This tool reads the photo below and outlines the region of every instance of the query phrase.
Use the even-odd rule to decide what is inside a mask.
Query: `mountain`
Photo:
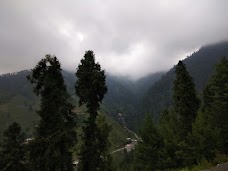
[[[144,95],[150,86],[155,82],[161,77],[163,73],[161,72],[159,73],[151,74],[139,80],[135,81],[133,81],[125,77],[120,77],[108,75],[107,76],[106,82],[108,87],[108,93],[106,94],[103,102],[104,110],[117,120],[118,120],[118,113],[121,113],[125,119],[126,123],[130,129],[135,130],[137,130],[138,121],[136,119],[140,110],[141,104],[141,100]]]
[[[136,130],[136,126],[143,117],[146,112],[152,113],[155,119],[158,120],[160,112],[165,108],[172,105],[172,84],[175,77],[174,67],[165,74],[161,72],[149,75],[136,81],[132,81],[126,77],[107,75],[106,81],[108,88],[108,92],[105,96],[102,107],[102,110],[113,118],[118,122],[118,113],[122,113],[129,128]],[[15,73],[0,75],[0,117],[2,118],[0,121],[0,139],[3,131],[11,121],[18,120],[28,131],[34,125],[37,118],[35,110],[39,107],[39,99],[33,94],[31,85],[27,81],[26,77],[29,73],[28,69]],[[208,79],[213,72],[213,68],[219,60],[221,56],[228,56],[228,42],[224,42],[216,44],[201,47],[197,52],[195,52],[184,60],[183,61],[186,65],[188,70],[193,78],[199,94],[200,94]],[[75,105],[78,98],[74,94],[74,86],[76,78],[74,73],[63,71],[64,79],[70,94],[75,97]],[[24,113],[25,118],[21,119],[21,113]]]
[[[3,136],[3,132],[13,121],[17,121],[28,134],[32,134],[33,129],[37,122],[39,118],[36,113],[39,108],[39,98],[34,95],[31,84],[27,80],[26,76],[31,72],[27,70],[24,70],[19,72],[0,75],[0,118],[1,116],[0,125],[0,141]],[[138,106],[139,100],[142,95],[144,91],[141,91],[141,87],[144,90],[148,88],[154,82],[158,79],[160,74],[154,74],[156,76],[150,75],[139,81],[138,82],[132,81],[127,78],[123,77],[119,77],[108,75],[106,81],[108,88],[108,92],[105,96],[102,106],[102,110],[107,114],[111,116],[110,118],[114,119],[115,121],[119,121],[118,113],[122,113],[125,118],[126,122],[134,128],[134,124],[132,121],[132,116],[135,116],[138,112]],[[69,72],[62,70],[65,82],[68,91],[75,99],[74,103],[77,107],[77,97],[74,96],[75,92],[74,87],[76,78],[74,73]]]
[[[28,81],[27,81],[26,77],[29,73],[29,71],[26,70],[15,73],[5,74],[0,76],[0,136],[0,143],[3,138],[3,131],[14,121],[18,122],[21,126],[27,137],[31,137],[33,133],[35,125],[38,123],[39,117],[36,112],[39,108],[39,97],[34,96],[32,91],[32,87]],[[112,130],[110,134],[111,150],[115,150],[116,149],[121,148],[125,145],[127,137],[132,137],[131,133],[127,132],[121,124],[116,121],[112,117],[108,115],[104,112],[100,112],[105,115],[108,123],[112,126]],[[73,90],[74,88],[75,78],[74,74],[63,71],[65,82],[67,86],[68,90],[71,94],[75,92]],[[79,129],[78,134],[82,133],[81,132],[82,122],[79,122],[86,116],[78,115],[78,122],[79,120],[78,127]],[[86,109],[82,106],[81,112],[84,114]],[[79,110],[77,106],[76,111]]]
[[[208,79],[212,74],[216,65],[222,56],[228,56],[228,42],[220,42],[222,43],[213,44],[201,47],[198,51],[189,56],[182,61],[186,64],[187,69],[192,77],[196,86],[199,96],[202,92],[203,89],[206,84]],[[160,113],[163,109],[171,106],[173,102],[172,99],[172,92],[173,82],[175,78],[175,66],[168,71],[165,75],[150,87],[142,101],[143,107],[142,113],[150,112],[153,115],[155,120],[159,120]]]

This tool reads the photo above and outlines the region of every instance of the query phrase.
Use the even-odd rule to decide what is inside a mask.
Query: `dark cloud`
[[[56,1],[46,0],[33,1],[25,0],[16,1],[12,0],[0,1],[0,73],[10,72],[33,67],[44,55],[48,53],[57,55],[62,64],[63,68],[74,71],[83,55],[86,50],[90,49],[94,50],[97,59],[108,72],[115,74],[128,75],[134,78],[138,78],[150,73],[165,70],[177,63],[177,59],[182,59],[188,54],[205,44],[212,43],[228,39],[228,13],[226,12],[228,5],[228,1],[224,0],[203,0],[199,1],[185,0],[153,0],[141,0],[143,1],[129,0],[124,1],[118,0],[85,0],[77,1],[71,0],[67,1],[57,0]]]

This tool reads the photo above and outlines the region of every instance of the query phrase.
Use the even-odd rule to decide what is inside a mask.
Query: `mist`
[[[18,1],[10,0],[0,2],[0,20],[1,24],[0,33],[0,74],[33,68],[39,60],[47,54],[55,54],[60,61],[63,69],[74,73],[86,50],[93,50],[96,56],[96,61],[100,63],[102,67],[108,74],[126,76],[135,80],[143,77],[149,74],[167,70],[178,62],[179,59],[183,59],[188,55],[197,50],[203,45],[214,43],[228,39],[228,15],[227,11],[228,1],[224,0],[215,1],[211,0],[194,1],[188,0],[178,1],[158,0],[148,1],[150,0],[136,1],[128,0],[124,1],[118,0],[111,0],[103,1],[99,0],[87,1],[63,1],[59,0],[55,1],[46,0],[34,1],[22,0]]]

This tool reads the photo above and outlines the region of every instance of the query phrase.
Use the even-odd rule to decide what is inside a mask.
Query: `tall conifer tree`
[[[84,56],[76,71],[76,75],[78,79],[75,84],[76,94],[79,98],[79,106],[86,104],[87,110],[89,117],[87,121],[85,121],[85,125],[83,129],[84,134],[82,138],[83,142],[80,153],[80,170],[86,171],[90,171],[97,170],[101,169],[102,158],[102,154],[100,153],[98,141],[99,133],[98,128],[96,122],[96,118],[98,114],[98,110],[100,109],[100,103],[103,99],[107,91],[107,87],[105,81],[106,78],[104,72],[98,63],[95,63],[95,59],[93,51],[87,51]]]
[[[179,115],[180,119],[180,130],[181,135],[183,138],[185,137],[191,132],[192,128],[192,124],[196,118],[197,112],[199,108],[199,100],[196,93],[195,86],[192,79],[187,70],[186,67],[182,61],[179,61],[178,65],[175,68],[176,75],[176,79],[174,81],[173,92],[174,106],[175,112]]]
[[[228,58],[224,57],[223,57],[217,66],[214,74],[209,81],[204,91],[203,96],[204,103],[203,110],[211,119],[211,123],[210,124],[217,128],[221,131],[221,136],[222,140],[221,141],[223,145],[224,149],[222,150],[225,151],[228,155]]]
[[[58,60],[55,56],[46,55],[46,57],[40,61],[32,71],[30,76],[28,76],[28,80],[34,85],[34,91],[36,95],[40,95],[41,99],[40,109],[38,112],[40,119],[36,132],[35,139],[30,146],[30,158],[33,166],[35,170],[59,170],[63,171],[66,170],[68,171],[73,170],[72,163],[72,153],[70,150],[76,141],[75,123],[74,116],[72,112],[73,106],[71,102],[71,98],[67,92],[63,77],[61,72],[61,68],[60,64]]]

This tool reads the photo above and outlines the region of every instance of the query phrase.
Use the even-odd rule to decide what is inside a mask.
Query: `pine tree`
[[[152,118],[148,115],[149,116],[146,116],[144,123],[140,131],[140,134],[142,141],[140,141],[136,147],[135,158],[135,170],[140,171],[140,170],[147,171],[154,171],[160,168],[161,168],[161,151],[163,146],[163,142],[161,138],[159,133],[153,124]]]
[[[15,122],[13,123],[12,123],[4,133],[4,137],[3,142],[0,153],[0,170],[11,171],[24,171],[28,170],[27,166],[26,165],[26,151],[25,146],[23,143],[25,139],[22,133],[21,132],[21,127]]]
[[[38,112],[40,119],[36,132],[35,139],[30,145],[30,159],[34,170],[66,170],[68,171],[73,170],[72,163],[72,153],[70,150],[76,142],[75,121],[75,117],[72,112],[73,106],[71,102],[71,98],[67,92],[63,77],[61,72],[61,68],[60,64],[58,60],[55,56],[46,55],[46,57],[40,61],[32,71],[30,76],[28,76],[28,80],[34,85],[34,92],[36,95],[40,95],[41,99],[40,109]]]
[[[101,162],[99,168],[100,171],[111,171],[112,169],[112,163],[111,165],[112,160],[111,155],[109,149],[111,144],[110,143],[108,138],[111,130],[112,129],[110,125],[106,123],[105,116],[100,114],[99,114],[96,120],[98,133],[97,142],[99,146],[98,148],[99,152],[100,155],[101,153]]]
[[[185,140],[187,136],[191,131],[192,129],[192,124],[196,118],[197,112],[199,108],[199,100],[196,93],[195,86],[193,82],[192,78],[189,74],[183,62],[179,61],[178,65],[175,68],[176,75],[176,79],[174,81],[173,91],[174,107],[176,113],[180,118],[180,134]]]
[[[228,59],[225,57],[223,57],[217,66],[214,74],[209,81],[205,89],[203,94],[204,96],[203,101],[204,103],[203,110],[206,114],[207,115],[211,117],[212,119],[211,125],[212,125],[216,128],[218,128],[221,132],[221,141],[223,145],[223,151],[228,154]]]
[[[177,133],[179,130],[177,116],[174,111],[166,109],[162,112],[160,120],[158,127],[158,130],[163,140],[164,146],[162,150],[162,168],[165,169],[175,168],[183,166],[183,158],[185,157],[184,155],[183,148],[185,145],[180,139],[180,138]]]
[[[213,123],[214,121],[212,117],[201,111],[199,111],[196,118],[195,122],[193,124],[191,139],[192,142],[191,143],[193,147],[194,151],[193,157],[194,157],[197,163],[200,163],[202,159],[206,159],[209,161],[213,160],[213,159],[220,148],[221,146],[220,136],[221,134],[219,129],[213,126],[214,125]]]
[[[96,118],[98,114],[98,110],[100,109],[100,102],[102,102],[104,95],[107,91],[107,87],[105,81],[106,78],[104,72],[98,63],[95,63],[95,57],[93,51],[87,51],[84,56],[85,57],[81,60],[81,64],[77,67],[76,75],[78,79],[75,84],[76,94],[79,98],[79,106],[86,104],[87,110],[89,117],[87,121],[85,121],[85,125],[83,128],[83,132],[84,134],[82,138],[83,143],[81,147],[80,154],[80,170],[87,171],[91,171],[96,170],[101,168],[102,159],[101,157],[102,155],[99,149],[98,141],[99,133],[98,128],[96,122]]]

